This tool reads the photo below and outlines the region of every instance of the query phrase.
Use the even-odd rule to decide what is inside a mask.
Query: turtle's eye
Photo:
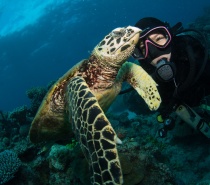
[[[120,28],[122,29],[116,29],[112,31],[112,36],[115,37],[123,37],[125,35],[126,31],[126,29],[124,28]]]

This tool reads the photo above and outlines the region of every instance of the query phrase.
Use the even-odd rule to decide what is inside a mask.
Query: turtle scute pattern
[[[71,79],[71,80],[67,87],[67,99],[69,102],[69,115],[72,119],[72,123],[73,129],[77,136],[81,147],[89,163],[91,171],[93,175],[91,179],[92,183],[95,185],[109,184],[112,185],[122,184],[122,177],[121,168],[117,151],[116,146],[116,134],[105,115],[103,111],[100,107],[95,96],[91,92],[88,86],[83,78],[78,76]]]

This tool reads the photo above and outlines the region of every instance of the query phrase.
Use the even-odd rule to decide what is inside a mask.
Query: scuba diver
[[[157,118],[159,122],[164,122],[164,127],[159,130],[159,137],[165,137],[168,131],[174,127],[174,120],[170,116],[172,112],[175,112],[183,121],[187,123],[195,129],[198,130],[208,138],[210,138],[210,129],[209,122],[196,112],[191,107],[199,106],[202,99],[210,94],[210,62],[208,58],[208,51],[205,37],[199,32],[195,30],[189,29],[184,30],[180,22],[172,27],[167,23],[152,17],[148,17],[140,19],[135,25],[135,26],[143,30],[142,31],[139,42],[136,47],[132,57],[138,60],[140,64],[152,77],[158,85],[158,89],[162,99],[162,103],[159,110],[160,114]]]

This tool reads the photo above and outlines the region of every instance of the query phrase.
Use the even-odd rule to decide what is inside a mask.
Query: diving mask
[[[149,61],[161,55],[166,54],[170,52],[167,46],[168,46],[171,41],[171,35],[167,28],[163,26],[157,26],[159,27],[151,28],[147,28],[142,31],[141,34],[139,42],[138,47],[136,47],[132,56],[136,59],[138,60],[142,60],[148,58],[148,57],[151,58]]]

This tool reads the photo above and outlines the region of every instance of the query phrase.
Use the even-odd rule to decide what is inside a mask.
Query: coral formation
[[[13,178],[15,173],[17,172],[21,164],[21,162],[19,158],[17,157],[16,153],[10,150],[6,150],[0,153],[0,184],[3,184],[7,182]]]
[[[24,123],[26,122],[27,118],[27,107],[25,106],[20,106],[22,107],[18,107],[9,113],[9,119],[11,119],[13,121],[19,122],[19,124]]]
[[[64,170],[66,166],[70,160],[70,153],[71,151],[65,146],[55,144],[55,145],[52,146],[48,157],[49,161],[49,166],[52,167],[57,170]]]
[[[47,88],[41,87],[34,87],[26,91],[26,94],[29,99],[30,99],[31,103],[31,107],[29,109],[31,116],[34,116],[36,113],[43,99],[47,92]]]

